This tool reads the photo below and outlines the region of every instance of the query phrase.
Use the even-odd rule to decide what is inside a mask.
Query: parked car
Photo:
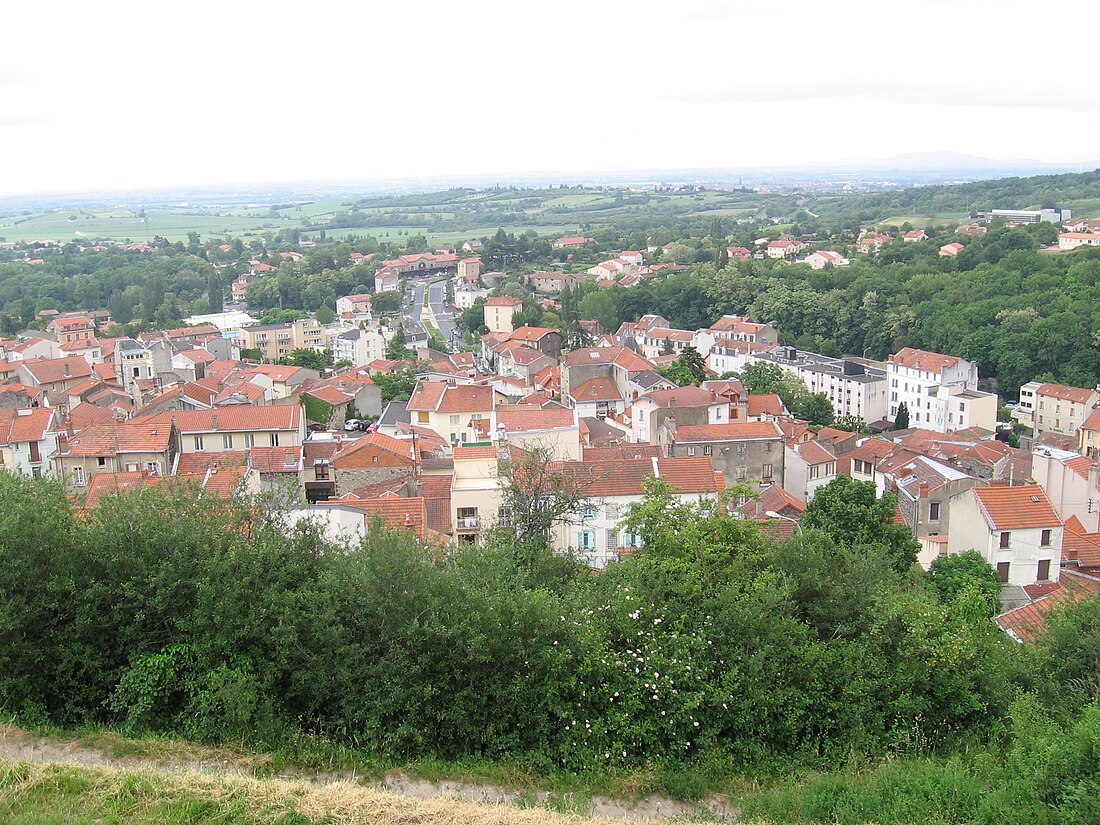
[[[344,431],[355,431],[360,430],[363,423],[360,419],[347,419],[344,424]]]

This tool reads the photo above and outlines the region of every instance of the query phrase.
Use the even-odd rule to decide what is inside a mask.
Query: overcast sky
[[[1100,158],[1100,95],[1090,43],[1100,18],[1100,4],[1046,4],[1013,0],[912,0],[908,3],[739,0],[587,0],[583,2],[417,2],[141,2],[67,3],[41,0],[5,6],[0,61],[0,194],[267,181],[348,180],[421,175],[504,174],[523,171],[783,165],[929,151],[957,151],[995,158],[1077,162]]]

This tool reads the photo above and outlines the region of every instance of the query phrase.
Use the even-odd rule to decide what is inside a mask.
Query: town
[[[428,547],[476,541],[492,528],[516,528],[523,519],[517,479],[537,464],[565,502],[543,528],[553,547],[598,571],[635,550],[641,541],[622,521],[645,498],[648,478],[666,480],[680,501],[712,500],[787,537],[819,490],[844,476],[896,497],[896,519],[920,542],[919,562],[926,570],[940,557],[977,549],[1003,584],[1001,627],[1015,639],[1033,638],[1050,608],[1100,591],[1100,389],[1033,380],[1021,384],[1017,397],[1000,397],[972,359],[910,347],[875,356],[813,352],[788,342],[783,326],[739,314],[721,314],[699,328],[679,328],[656,311],[603,326],[600,296],[679,275],[701,259],[693,239],[622,250],[583,234],[539,240],[561,264],[549,270],[510,265],[499,235],[394,256],[352,251],[328,265],[354,274],[319,293],[312,309],[280,320],[279,301],[317,250],[312,242],[188,244],[192,256],[212,266],[206,310],[167,327],[163,291],[136,298],[150,324],[132,335],[116,335],[136,314],[123,300],[75,309],[35,309],[13,337],[0,341],[0,461],[8,471],[60,480],[82,507],[94,507],[105,496],[178,478],[206,494],[228,498],[255,494],[335,536],[362,537],[376,524],[412,533]],[[931,235],[923,229],[871,230],[824,240],[785,233],[717,247],[716,267],[799,264],[825,273],[914,244],[953,259],[996,227],[1042,229],[1043,246],[1066,251],[1100,244],[1100,221],[1073,219],[1069,210],[995,210]],[[64,252],[59,241],[2,244],[11,263],[33,268]],[[170,245],[103,242],[78,250],[83,254],[155,259]]]

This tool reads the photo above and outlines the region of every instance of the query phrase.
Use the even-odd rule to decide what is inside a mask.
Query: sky
[[[905,3],[824,0],[669,0],[328,2],[290,3],[249,0],[79,3],[39,0],[5,6],[0,66],[0,195],[287,181],[356,181],[380,178],[560,171],[779,166],[952,150],[996,159],[1078,162],[1100,159],[1100,86],[1079,81],[1094,75],[1091,47],[1079,39],[1098,29],[1100,4],[1048,5],[1018,0],[911,0]]]

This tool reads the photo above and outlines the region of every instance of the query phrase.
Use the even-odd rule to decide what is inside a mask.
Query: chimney
[[[212,429],[216,431],[218,428],[218,418],[216,414],[212,416],[211,421],[211,425]]]
[[[929,483],[921,482],[918,487],[918,497],[921,499],[925,499],[928,497],[929,489]]]
[[[659,465],[657,456],[651,456],[652,467],[654,476],[660,477]]]
[[[410,527],[414,526],[414,520],[412,514],[406,514],[405,518],[404,523],[406,527]]]
[[[63,365],[63,371],[65,377],[71,377],[71,371],[69,362],[66,358]]]

